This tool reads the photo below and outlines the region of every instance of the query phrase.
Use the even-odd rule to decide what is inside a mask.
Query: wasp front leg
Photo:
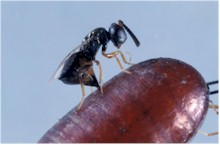
[[[105,53],[106,49],[107,48],[103,46],[102,51],[102,55],[108,58],[111,58],[115,57],[117,61],[117,62],[119,65],[120,69],[126,73],[131,74],[129,71],[125,70],[120,61],[118,57],[116,56],[119,54],[121,54],[122,60],[125,62],[123,63],[129,64],[131,64],[127,62],[122,52],[118,50],[119,51],[112,52],[107,54]]]

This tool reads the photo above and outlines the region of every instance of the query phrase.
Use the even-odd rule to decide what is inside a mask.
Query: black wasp
[[[104,28],[97,28],[92,31],[83,39],[82,43],[68,54],[61,63],[52,77],[51,80],[58,79],[62,81],[67,84],[81,84],[82,92],[82,100],[78,108],[78,110],[81,106],[85,95],[84,85],[90,86],[94,86],[100,89],[101,92],[103,93],[101,85],[102,75],[102,71],[100,63],[95,58],[97,52],[102,45],[102,55],[108,58],[112,58],[115,57],[121,69],[126,72],[129,73],[128,71],[124,70],[117,56],[117,53],[121,55],[122,59],[125,63],[129,64],[126,60],[122,52],[118,50],[114,52],[106,54],[107,45],[110,40],[111,40],[115,47],[119,49],[122,44],[126,41],[127,37],[125,30],[129,33],[132,38],[137,46],[141,45],[140,44],[140,43],[136,37],[132,32],[123,22],[124,21],[118,20],[118,24],[114,23],[112,23],[108,31]],[[99,79],[100,81],[99,84],[94,73],[93,66],[93,62],[97,64],[99,66],[100,74]]]

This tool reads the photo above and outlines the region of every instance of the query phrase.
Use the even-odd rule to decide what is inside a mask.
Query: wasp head
[[[125,30],[124,31],[123,27],[120,26],[115,23],[111,24],[111,25],[109,29],[110,37],[113,44],[118,48],[120,48],[121,45],[126,41],[127,37]]]

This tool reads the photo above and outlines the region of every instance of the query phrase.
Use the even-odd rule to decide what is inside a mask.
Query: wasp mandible
[[[109,53],[105,53],[107,49],[107,43],[111,40],[115,47],[120,48],[122,44],[126,41],[127,37],[125,30],[127,31],[135,43],[137,47],[141,44],[139,41],[130,29],[125,25],[123,21],[119,20],[118,24],[112,23],[108,31],[104,28],[100,27],[95,29],[88,34],[83,40],[81,44],[73,50],[66,56],[57,69],[51,79],[51,80],[58,79],[64,83],[73,85],[74,84],[80,84],[82,89],[82,99],[78,109],[80,108],[83,102],[85,94],[84,85],[90,86],[94,86],[100,89],[103,94],[101,83],[102,79],[102,69],[101,65],[99,61],[95,59],[96,54],[100,47],[102,47],[102,55],[108,58],[116,58],[117,62],[122,70],[128,73],[131,73],[123,69],[122,65],[117,56],[119,54],[121,55],[122,59],[126,64],[131,64],[126,61],[125,57],[121,51],[119,50]],[[97,64],[99,68],[100,73],[99,78],[99,84],[96,78],[93,68],[93,63]]]

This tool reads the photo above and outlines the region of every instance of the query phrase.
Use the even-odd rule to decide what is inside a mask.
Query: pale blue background
[[[121,19],[127,24],[140,40],[141,46],[137,49],[130,37],[122,47],[122,51],[129,51],[132,55],[132,62],[136,63],[142,61],[152,58],[163,57],[170,57],[182,60],[192,65],[202,74],[206,81],[214,80],[218,78],[218,24],[217,18],[218,12],[218,6],[217,2],[2,2],[2,46],[2,142],[7,143],[34,143],[38,141],[48,129],[52,127],[56,122],[74,106],[79,103],[81,96],[81,90],[79,85],[72,86],[66,85],[57,80],[51,84],[47,83],[61,61],[72,49],[80,44],[85,35],[95,28],[100,26],[108,29],[111,23]],[[105,82],[120,72],[120,70],[114,59],[110,60],[105,58],[98,52],[97,59],[102,63]],[[212,109],[209,113],[201,129],[207,132],[213,132],[218,130],[217,116]],[[218,143],[218,136],[209,137],[199,134],[191,141],[194,143]],[[108,48],[108,53],[116,50],[110,42]],[[86,94],[90,94],[90,88],[87,86]],[[217,103],[217,96],[210,97]]]

